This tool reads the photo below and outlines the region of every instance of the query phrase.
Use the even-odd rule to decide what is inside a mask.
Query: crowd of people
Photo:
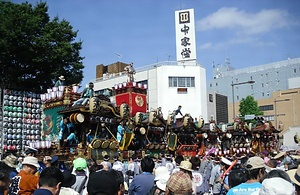
[[[175,194],[190,195],[194,194],[233,195],[289,195],[300,194],[300,168],[298,158],[300,161],[300,150],[288,151],[283,151],[276,154],[265,151],[255,154],[240,156],[217,156],[213,153],[202,157],[195,156],[187,158],[179,154],[174,156],[163,154],[158,158],[148,155],[141,157],[136,154],[134,154],[127,159],[120,160],[118,155],[112,159],[106,154],[101,161],[93,159],[87,159],[79,157],[73,160],[70,166],[68,166],[59,160],[57,156],[44,156],[42,162],[39,162],[37,156],[35,158],[36,150],[32,148],[28,148],[25,157],[17,157],[12,154],[7,155],[0,163],[0,194],[16,195],[14,194],[27,195],[118,195],[126,194],[133,195],[171,195]]]

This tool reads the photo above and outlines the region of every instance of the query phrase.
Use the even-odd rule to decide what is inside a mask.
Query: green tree
[[[256,116],[263,115],[263,112],[260,110],[259,109],[257,101],[256,102],[253,96],[247,96],[246,98],[242,98],[241,102],[240,100],[239,110],[240,114],[244,117],[245,115],[249,115],[254,114]]]
[[[52,87],[60,75],[64,75],[66,79],[66,84],[80,83],[83,78],[83,57],[80,56],[80,51],[82,48],[82,41],[75,42],[78,31],[73,31],[73,27],[65,20],[60,21],[56,16],[52,21],[47,13],[48,8],[45,2],[38,3],[34,6],[28,3],[16,4],[4,0],[0,0],[0,83],[1,87],[20,90],[27,90],[35,92],[44,92],[47,88]]]

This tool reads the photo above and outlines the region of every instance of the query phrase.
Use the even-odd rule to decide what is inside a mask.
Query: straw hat
[[[297,169],[292,169],[285,172],[289,175],[289,176],[292,182],[299,186],[300,186],[300,167],[299,165]]]
[[[10,154],[10,155],[6,157],[3,161],[5,164],[12,168],[16,168],[17,167],[16,163],[17,157],[12,154]]]
[[[298,159],[296,160],[300,159],[300,155],[292,155],[290,156],[294,159]]]
[[[194,171],[192,169],[192,163],[188,161],[182,161],[180,164],[179,168],[189,171],[192,171],[190,172]]]
[[[65,80],[65,79],[63,75],[62,75],[58,77],[60,80]]]
[[[272,158],[277,159],[278,159],[285,155],[286,153],[287,152],[283,151],[279,153]]]

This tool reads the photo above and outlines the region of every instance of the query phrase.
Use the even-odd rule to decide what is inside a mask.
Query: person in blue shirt
[[[71,133],[71,129],[74,127],[72,123],[71,124],[68,117],[63,117],[63,118],[60,123],[60,129],[59,136],[58,136],[60,141],[60,145],[62,148],[62,152],[64,155],[65,149],[66,145],[67,147],[68,142],[65,141]]]
[[[122,122],[118,125],[117,130],[117,139],[120,144],[121,142],[121,141],[125,133],[130,131],[124,124],[124,122]]]
[[[92,134],[92,129],[89,129],[88,133],[86,135],[86,144],[89,145],[92,141],[94,139],[95,135]]]
[[[173,121],[174,119],[173,123],[173,127],[177,126],[176,125],[176,117],[179,113],[182,117],[184,115],[181,113],[181,109],[182,107],[180,104],[177,109],[177,110],[174,111],[173,114],[174,112],[173,117]]]
[[[75,144],[79,144],[77,143],[79,142],[76,134],[77,134],[77,133],[76,129],[75,132],[70,133],[70,135],[64,140],[66,143],[67,141],[70,146]]]
[[[124,129],[123,122],[122,122],[118,125],[117,130],[117,139],[120,144],[122,138],[124,134]]]
[[[88,87],[87,87],[83,90],[81,94],[81,98],[74,102],[73,105],[73,106],[78,105],[86,105],[89,99],[93,97],[94,95],[94,84],[91,82],[90,82]]]
[[[141,168],[143,172],[140,174],[135,176],[130,184],[129,189],[129,194],[132,195],[146,195],[151,189],[154,185],[154,180],[155,176],[152,174],[154,167],[154,162],[149,156],[145,156],[141,161]]]
[[[264,177],[266,174],[266,167],[267,167],[264,161],[261,157],[255,156],[250,158],[249,158],[247,162],[246,167],[247,168],[249,172],[249,176],[247,181],[236,186],[232,188],[228,191],[226,195],[250,195],[255,192],[260,190],[260,189],[262,185],[260,182]]]

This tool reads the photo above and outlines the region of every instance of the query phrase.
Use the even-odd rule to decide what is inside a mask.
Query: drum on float
[[[84,115],[81,113],[74,113],[70,115],[70,122],[74,124],[76,124],[83,123],[85,119]]]

